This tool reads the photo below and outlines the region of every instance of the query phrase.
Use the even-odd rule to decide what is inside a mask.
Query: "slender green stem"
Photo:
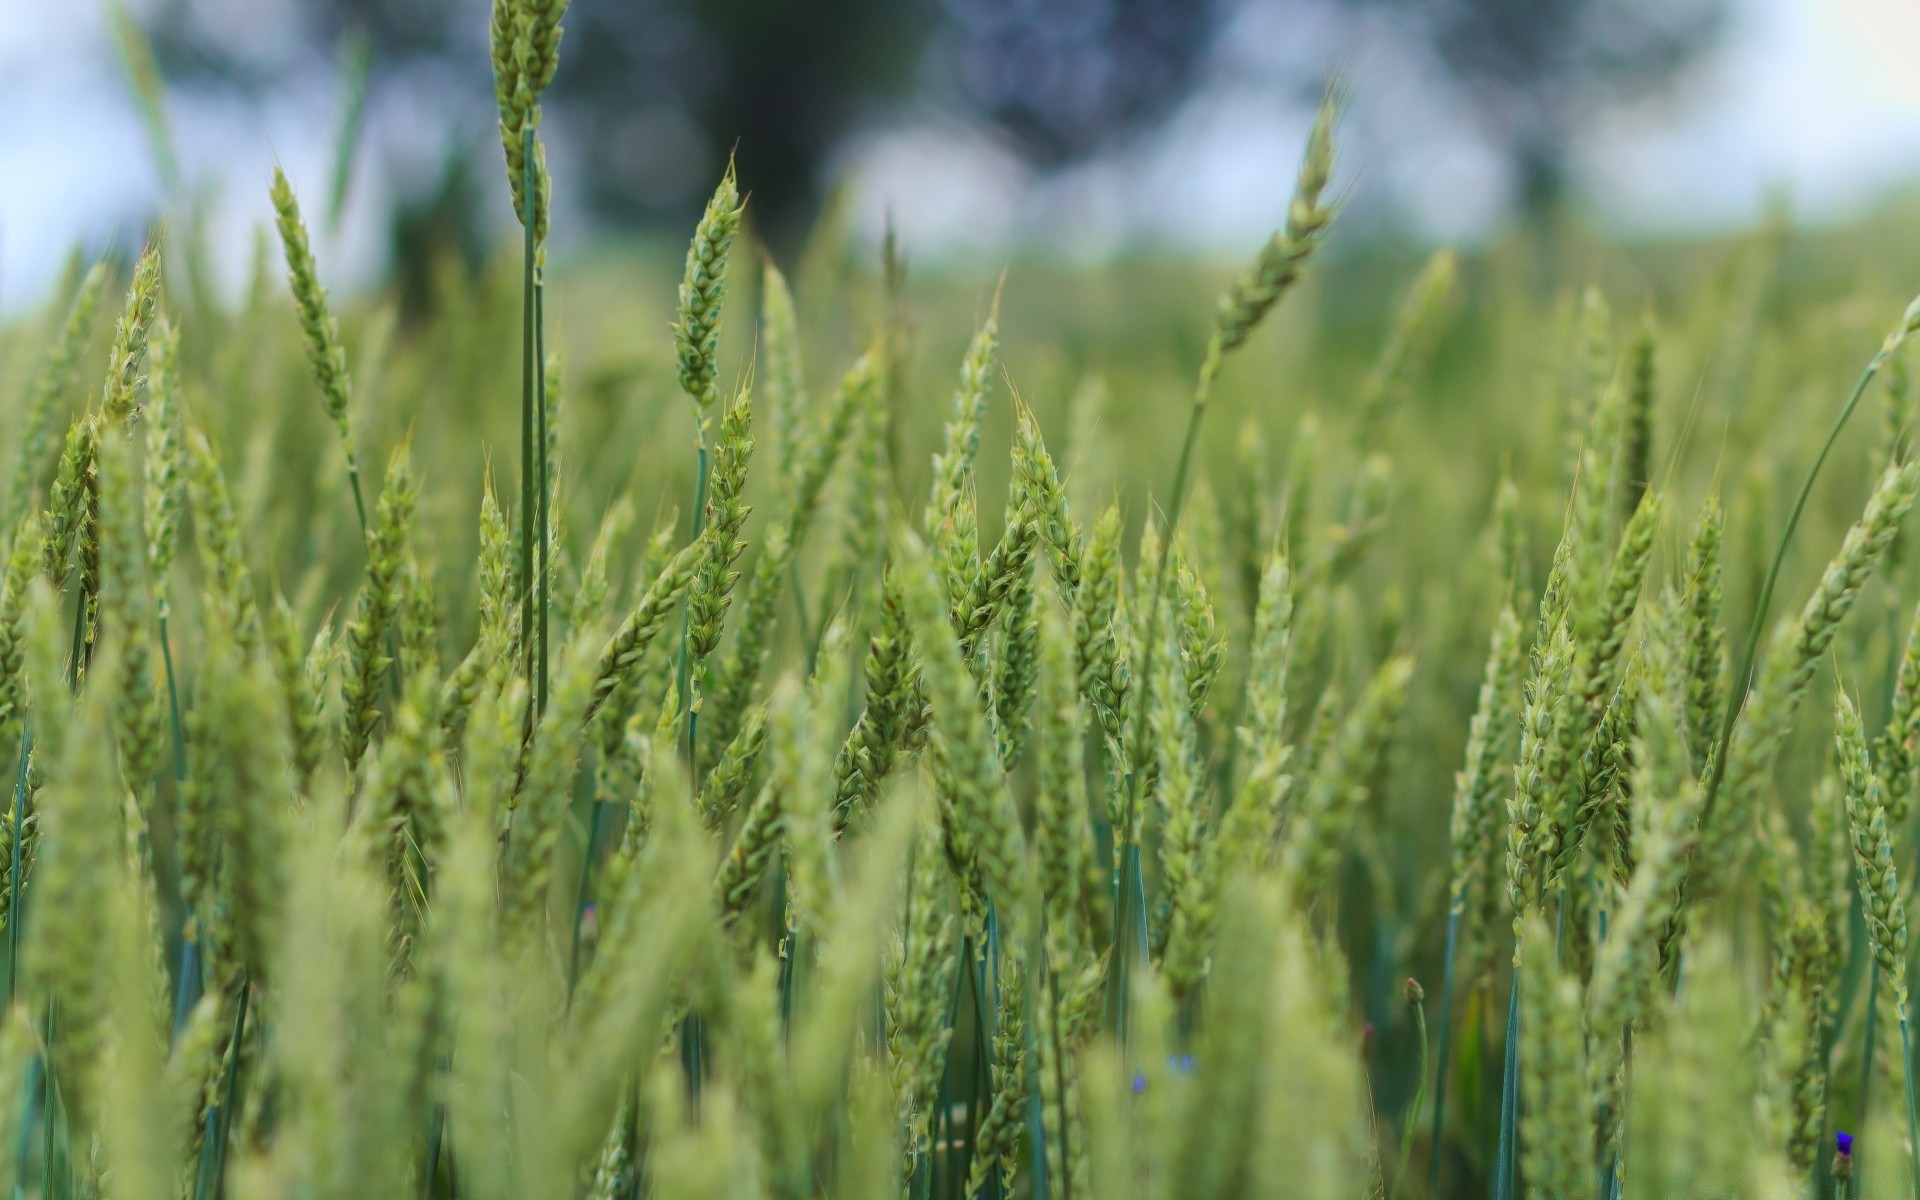
[[[524,137],[526,164],[523,192],[523,284],[521,432],[522,436],[518,597],[520,609],[520,648],[531,699],[537,683],[534,661],[535,644],[534,581],[534,539],[536,535],[538,471],[537,458],[544,455],[544,447],[537,444],[535,415],[536,393],[535,297],[536,229],[534,209],[534,134],[530,125]]]
[[[76,592],[70,657],[68,665],[70,690],[78,690],[81,675],[89,661],[89,651],[90,633],[87,620],[88,598],[84,585]]]
[[[704,1075],[704,1026],[697,1012],[683,1020],[680,1036],[682,1058],[687,1077],[690,1096],[697,1103]],[[687,726],[686,758],[691,768],[694,761],[695,724],[690,708],[690,677],[689,641],[691,611],[683,600],[681,636],[676,677],[676,691]],[[700,423],[697,457],[696,488],[692,540],[697,542],[703,533],[708,470],[708,452],[704,419]]]
[[[182,934],[181,947],[176,969],[173,1012],[170,1027],[170,1039],[177,1039],[184,1029],[188,1015],[201,996],[200,961],[195,917],[189,913]],[[163,613],[158,617],[158,629],[168,696],[174,779],[177,786],[184,786],[187,772],[182,719],[175,671],[171,651],[168,616]],[[350,468],[357,506],[359,502],[357,473]],[[364,513],[362,520],[364,537]]]
[[[680,1050],[690,1098],[697,1106],[705,1074],[705,1049],[704,1020],[697,1011],[688,1015],[681,1024],[680,1035]]]
[[[1430,1196],[1439,1196],[1448,1073],[1451,1044],[1453,990],[1458,937],[1462,916],[1461,908],[1450,904],[1441,985],[1440,1008],[1430,1152],[1428,1191]]]
[[[1117,889],[1120,907],[1116,913],[1115,938],[1108,1005],[1115,1033],[1125,1045],[1127,1024],[1128,957],[1133,951],[1124,937],[1132,909],[1128,892],[1140,881],[1138,903],[1144,908],[1144,893],[1134,829],[1139,801],[1140,774],[1129,760],[1125,783],[1127,798],[1115,861],[1123,873]],[[1173,550],[1201,422],[1207,407],[1203,390],[1191,408],[1171,490],[1165,527],[1153,572],[1139,687],[1151,691],[1156,663],[1166,568]],[[1135,708],[1131,745],[1144,746],[1150,707],[1144,694]],[[1145,925],[1138,932],[1138,941],[1145,946]],[[1131,748],[1122,749],[1131,759]]]
[[[1916,1200],[1920,1200],[1920,1113],[1917,1113],[1909,1017],[1903,1006],[1899,1014],[1899,1028],[1901,1043],[1906,1114],[1910,1159],[1910,1172]]]
[[[172,742],[174,775],[176,783],[184,783],[186,776],[186,762],[182,720],[174,665],[171,653],[168,618],[163,614],[159,619],[159,638],[167,687]]]
[[[219,1196],[223,1190],[227,1154],[233,1125],[236,1115],[238,1083],[241,1068],[240,1057],[246,1032],[250,995],[250,983],[244,972],[241,978],[233,1040],[228,1057],[215,1166],[214,1195]]]
[[[197,915],[189,913],[183,931],[175,987],[171,1037],[176,1040],[184,1030],[189,1016],[200,1000],[203,990]]]
[[[7,968],[6,997],[9,1005],[16,994],[19,962],[20,932],[22,921],[22,888],[24,817],[28,799],[26,784],[32,745],[30,725],[23,721],[19,744],[18,759],[12,809],[11,831],[12,839],[8,883]]]
[[[1512,1200],[1514,1193],[1518,1091],[1520,1007],[1520,982],[1517,970],[1511,987],[1507,1019],[1498,1147],[1494,1167],[1494,1200]]]
[[[1024,995],[1024,1051],[1027,1063],[1034,1064],[1036,1074],[1041,1061],[1036,1036],[1039,993],[1052,985],[1045,956],[1043,930],[1037,928],[1030,941],[1028,962],[1040,965]],[[1036,1200],[1047,1200],[1049,1193],[1044,1105],[1041,1088],[1029,1087],[1027,1091],[1027,1109],[1026,1120],[1030,1145],[1029,1164],[1032,1197]],[[1044,915],[1039,923],[1044,926]]]
[[[944,1027],[948,1032],[949,1042],[946,1068],[942,1071],[933,1118],[929,1123],[930,1195],[945,1196],[951,1189],[942,1185],[953,1172],[955,1138],[951,1129],[954,1108],[953,1085],[955,1072],[953,1068],[957,1040],[950,1035],[959,1025],[961,1002],[972,982],[972,936],[967,934],[962,936],[958,952],[958,968],[955,972],[944,1015]]]
[[[676,675],[676,692],[686,723],[686,756],[691,768],[695,761],[697,718],[691,709],[690,604],[682,601],[682,627]],[[706,441],[707,432],[703,418],[700,427],[697,453],[696,490],[691,541],[697,542],[704,533],[704,511],[708,486],[709,453]],[[699,783],[696,774],[695,787]]]
[[[36,1055],[29,1059],[23,1091],[29,1110],[23,1114],[14,1141],[14,1151],[16,1167],[14,1184],[11,1194],[14,1200],[25,1200],[26,1195],[24,1166],[28,1161],[33,1131],[32,1114],[30,1108],[32,1098],[40,1093],[41,1077],[45,1070],[45,1065],[41,1056]]]
[[[535,695],[537,712],[544,714],[548,693],[550,602],[551,575],[550,562],[552,531],[550,508],[554,484],[551,457],[548,451],[549,438],[544,339],[544,281],[536,272],[533,295],[533,310],[537,437],[539,448],[539,489],[537,523],[539,537],[537,575],[537,651]]]
[[[351,442],[345,442],[344,446],[347,463],[347,475],[359,525],[364,540],[369,530],[368,518],[356,458]]]
[[[1870,1091],[1873,1074],[1879,971],[1879,966],[1876,959],[1869,967],[1867,1004],[1864,1026],[1864,1038],[1862,1054],[1857,1127],[1864,1131],[1868,1127],[1870,1112]],[[1858,1183],[1851,1185],[1857,1195]]]
[[[445,1108],[441,1102],[435,1101],[431,1112],[427,1156],[422,1184],[422,1200],[432,1200],[442,1152],[445,1121]]]
[[[568,1005],[570,1006],[579,971],[581,944],[581,931],[589,898],[590,881],[603,840],[606,815],[612,806],[596,796],[592,803],[588,842],[583,856],[578,879],[572,926],[568,973]]]
[[[805,587],[800,569],[796,543],[789,561],[789,569],[797,623],[803,643],[808,677],[812,675],[816,665],[818,643],[815,638],[805,594]]]
[[[1130,1032],[1128,1002],[1130,994],[1130,963],[1148,959],[1149,949],[1141,847],[1136,839],[1116,848],[1116,909],[1112,958],[1115,965],[1109,975],[1107,1002],[1109,1022],[1115,1037],[1125,1046]]]
[[[1829,430],[1802,483],[1775,549],[1756,604],[1737,670],[1732,677],[1735,690],[1733,697],[1725,706],[1710,775],[1698,821],[1703,828],[1711,814],[1724,777],[1729,747],[1736,721],[1747,697],[1759,647],[1764,634],[1771,600],[1791,541],[1822,467],[1834,443],[1850,419],[1870,383],[1888,357],[1884,346],[1869,362]]]
[[[42,1196],[53,1195],[55,1159],[55,1130],[58,1093],[51,1060],[56,1040],[57,1026],[57,1004],[49,1001],[43,1024],[44,1045],[42,1056],[46,1064],[42,1074],[41,1120],[42,1126]]]
[[[247,975],[243,972],[239,979],[235,1021],[224,1065],[223,1091],[220,1101],[208,1109],[199,1169],[194,1192],[195,1200],[207,1200],[220,1194],[224,1174],[227,1140],[236,1096],[241,1046],[245,1036],[250,987]]]

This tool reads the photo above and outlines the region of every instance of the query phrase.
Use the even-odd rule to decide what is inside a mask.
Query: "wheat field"
[[[76,258],[48,307],[1,328],[0,738],[13,781],[1,830],[0,1184],[15,1196],[184,1200],[400,1196],[762,1199],[1920,1196],[1908,981],[1920,755],[1920,563],[1907,520],[1920,486],[1908,361],[1920,314],[1899,254],[1784,229],[1673,250],[1523,240],[1411,264],[1338,255],[1339,89],[1329,91],[1271,238],[1232,276],[1152,260],[1087,274],[1020,262],[992,277],[914,276],[893,239],[869,262],[832,218],[788,264],[761,248],[730,166],[693,234],[677,285],[644,256],[549,270],[540,97],[560,64],[564,0],[494,0],[492,45],[505,180],[523,235],[478,273],[444,262],[425,305],[328,297],[296,183],[277,173],[248,288],[222,296],[194,221],[171,221],[131,264]]]

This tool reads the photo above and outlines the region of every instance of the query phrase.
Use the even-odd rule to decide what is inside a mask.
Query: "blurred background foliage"
[[[983,126],[1030,168],[1047,173],[1154,135],[1192,94],[1247,0],[573,0],[549,120],[592,216],[612,227],[691,217],[733,148],[763,234],[779,247],[793,247],[829,195],[836,152],[855,134],[915,105],[932,104]],[[1472,117],[1513,180],[1512,205],[1538,219],[1563,203],[1576,121],[1673,86],[1725,31],[1726,0],[1282,0],[1262,28],[1297,29],[1319,46],[1360,45],[1363,22],[1389,22]],[[446,230],[448,220],[478,221],[485,208],[472,202],[490,159],[485,113],[485,0],[274,0],[248,19],[233,20],[234,0],[155,0],[142,11],[165,79],[242,99],[264,95],[294,70],[341,53],[364,62],[368,111],[426,107],[453,130],[442,164],[417,170],[421,186],[392,215],[402,270],[433,232],[472,249],[483,241],[477,230]],[[1337,61],[1275,61],[1261,71],[1280,95],[1315,92]]]

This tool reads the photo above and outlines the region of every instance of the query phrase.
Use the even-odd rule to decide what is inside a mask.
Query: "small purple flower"
[[[1169,1065],[1177,1074],[1186,1075],[1193,1073],[1196,1063],[1195,1058],[1191,1053],[1174,1055],[1169,1058]]]
[[[1853,1136],[1845,1131],[1836,1131],[1836,1152],[1843,1156],[1850,1156],[1853,1149]]]
[[[1147,1084],[1147,1080],[1143,1071],[1136,1070],[1132,1079],[1132,1088],[1133,1094],[1137,1095],[1141,1094],[1145,1091]]]

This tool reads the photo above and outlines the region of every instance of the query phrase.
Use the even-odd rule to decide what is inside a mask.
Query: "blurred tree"
[[[947,0],[941,0],[945,19],[936,31],[932,68],[940,83],[1007,133],[1023,156],[1043,167],[1083,159],[1158,123],[1191,93],[1231,0]]]
[[[829,157],[851,129],[924,87],[1004,129],[1015,149],[1043,166],[1083,157],[1157,121],[1190,91],[1216,23],[1218,0],[572,0],[550,116],[555,133],[576,151],[570,163],[594,211],[617,221],[685,215],[699,207],[732,146],[760,228],[777,238],[805,227],[823,197]],[[374,120],[382,88],[429,65],[437,101],[455,122],[457,109],[485,115],[487,0],[281,0],[236,21],[234,0],[150,0],[144,11],[161,64],[169,76],[259,94],[355,33],[371,45]],[[456,79],[477,95],[473,102],[448,90]],[[422,182],[438,190],[445,180],[432,172]]]
[[[1357,13],[1388,14],[1401,34],[1426,50],[1477,112],[1481,129],[1505,155],[1513,172],[1515,205],[1537,218],[1556,210],[1566,196],[1569,161],[1581,120],[1610,104],[1659,94],[1682,80],[1685,69],[1714,44],[1726,25],[1728,0],[1330,0],[1336,6]]]
[[[596,213],[618,222],[665,216],[682,222],[699,206],[733,146],[762,233],[784,241],[809,224],[824,193],[830,157],[849,132],[910,97],[923,96],[985,119],[1022,156],[1042,169],[1085,159],[1155,126],[1192,93],[1230,15],[1249,4],[1267,3],[1284,15],[1279,27],[1324,30],[1326,16],[1383,18],[1469,100],[1481,126],[1513,165],[1517,204],[1537,214],[1554,209],[1567,187],[1568,157],[1579,119],[1605,104],[1670,86],[1722,29],[1728,0],[573,0],[549,117],[572,178]],[[383,91],[417,109],[431,107],[455,134],[445,152],[487,177],[487,0],[148,0],[144,12],[166,74],[260,94],[356,34],[372,48],[370,113],[378,123]],[[432,168],[419,173],[419,206],[446,202],[454,175]]]

